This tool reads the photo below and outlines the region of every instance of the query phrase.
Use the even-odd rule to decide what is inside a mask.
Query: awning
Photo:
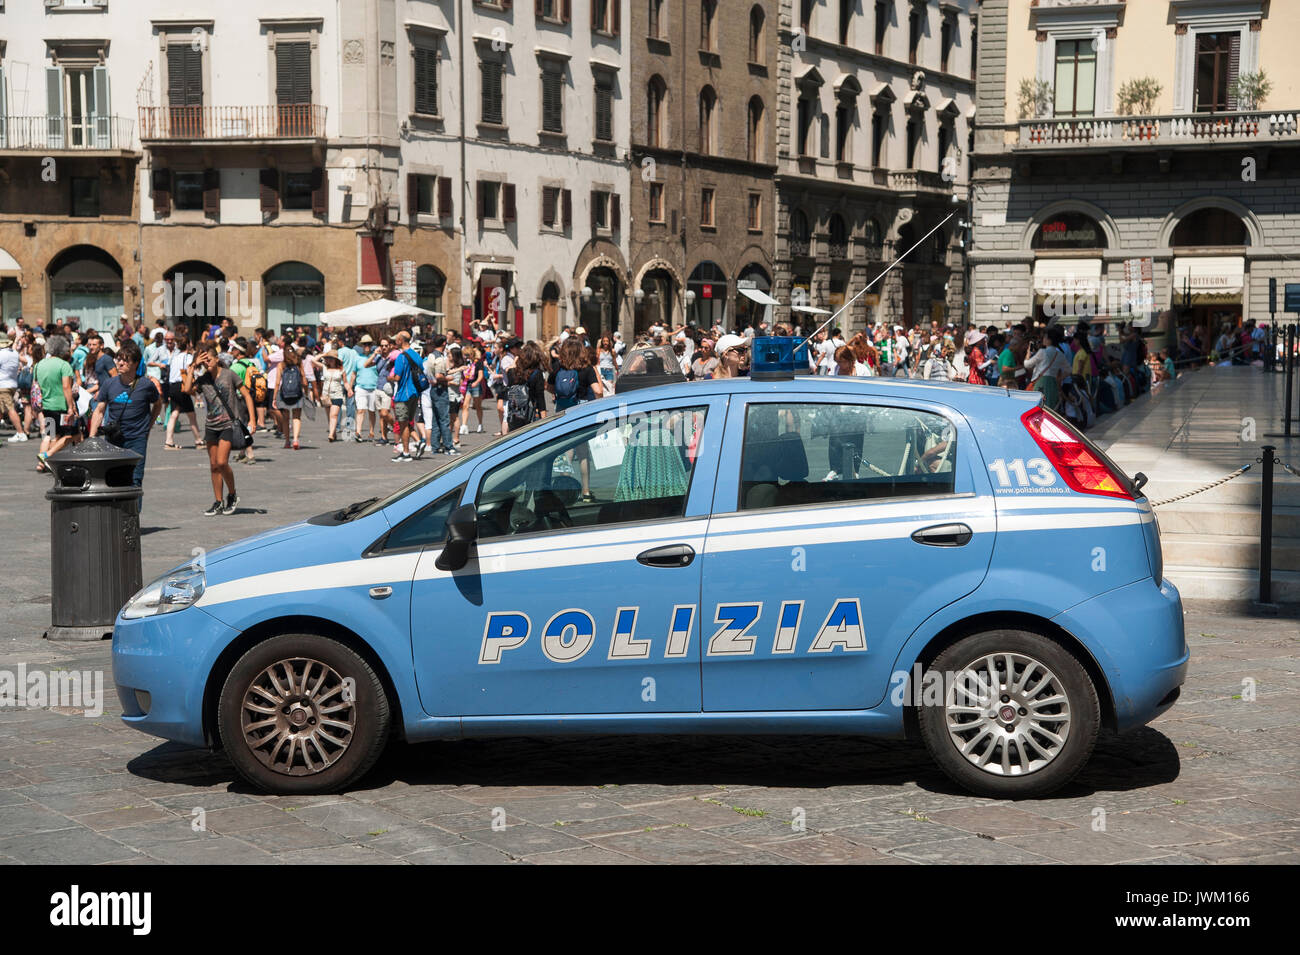
[[[761,290],[741,287],[738,290],[740,294],[764,306],[775,305],[781,305],[779,301]]]
[[[0,248],[0,277],[16,277],[20,275],[22,270],[16,260],[7,252]]]
[[[1189,285],[1193,304],[1227,304],[1240,302],[1244,285],[1245,259],[1240,256],[1221,257],[1180,257],[1174,259],[1173,282],[1174,301],[1180,304]]]
[[[500,263],[485,261],[478,261],[471,264],[471,286],[477,286],[484,272],[497,272],[511,275],[512,282],[516,267],[511,263]]]
[[[1095,297],[1099,294],[1102,263],[1101,258],[1040,258],[1035,261],[1033,277],[1033,289],[1036,296],[1065,295]]]
[[[351,327],[385,324],[397,318],[437,317],[441,314],[387,299],[379,299],[328,312],[321,312],[320,321],[336,328]]]

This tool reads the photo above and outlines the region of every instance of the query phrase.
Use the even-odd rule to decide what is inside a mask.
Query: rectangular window
[[[620,0],[591,0],[591,26],[594,31],[618,36],[620,29]]]
[[[656,182],[651,182],[649,196],[649,217],[652,222],[660,223],[664,222],[664,187],[662,183]]]
[[[705,427],[706,407],[663,408],[619,418],[616,428],[603,421],[568,431],[499,465],[485,475],[478,491],[478,502],[490,499],[501,504],[483,512],[478,525],[479,540],[516,534],[542,532],[561,534],[593,527],[636,521],[675,519],[684,515],[695,459],[684,453]],[[556,475],[576,475],[578,461],[583,463],[584,486],[590,489],[583,499],[565,504],[566,521],[554,521]],[[537,515],[534,521],[505,520],[506,515]]]
[[[762,231],[762,198],[760,193],[752,192],[748,194],[747,219],[747,228],[751,231]]]
[[[738,510],[748,510],[953,493],[955,488],[956,436],[952,423],[940,415],[918,410],[865,405],[773,402],[752,403],[747,407],[742,452]]]
[[[836,136],[835,157],[837,161],[844,162],[849,160],[848,147],[852,121],[852,108],[846,104],[841,103],[836,105]]]
[[[611,142],[613,138],[613,108],[614,78],[609,73],[602,71],[595,76],[595,128],[594,135],[596,140],[602,142]]]
[[[701,191],[701,206],[700,225],[704,227],[714,227],[715,223],[714,209],[715,201],[715,190],[712,188],[703,188]]]
[[[922,21],[922,13],[914,7],[909,13],[909,65],[917,65],[919,61],[919,48],[921,39]]]
[[[413,109],[415,113],[432,116],[440,115],[438,84],[439,57],[436,48],[415,44],[412,48],[414,83]]]
[[[663,0],[648,0],[648,20],[647,35],[652,38],[659,39],[663,38],[662,9]]]
[[[541,224],[548,229],[556,229],[559,224],[559,206],[561,189],[559,187],[545,186],[542,190]]]
[[[609,205],[610,193],[602,191],[593,191],[591,195],[592,209],[592,218],[593,230],[606,230],[610,228]]]
[[[811,100],[801,97],[798,101],[797,107],[798,143],[798,155],[803,156],[810,155],[810,144],[811,130],[814,113],[814,105]]]
[[[203,209],[204,176],[202,172],[175,172],[173,179],[173,200],[175,209],[197,211]]]
[[[203,105],[202,60],[202,50],[188,43],[172,43],[167,46],[166,55],[168,74],[168,105],[174,109],[186,107],[199,107]]]
[[[310,210],[312,206],[313,176],[312,172],[285,172],[282,193],[282,208]]]
[[[875,4],[875,52],[878,56],[884,54],[885,37],[890,15],[888,0],[878,0]]]
[[[1056,44],[1054,116],[1093,116],[1096,79],[1097,56],[1094,41],[1090,40],[1058,40]]]
[[[558,64],[546,64],[541,71],[542,119],[542,129],[546,132],[560,134],[564,133],[563,106],[563,90],[564,84],[563,67]]]
[[[955,28],[952,16],[945,16],[941,29],[941,72],[949,72],[949,62]]]
[[[1220,112],[1236,109],[1235,85],[1239,66],[1241,33],[1234,32],[1200,33],[1196,34],[1196,65],[1194,95],[1195,99],[1194,108],[1196,112]]]
[[[502,78],[503,74],[503,64],[494,60],[483,60],[481,64],[481,123],[499,126],[504,125]]]
[[[872,130],[872,166],[878,168],[882,166],[883,150],[889,119],[887,114],[876,112],[873,117]]]
[[[700,51],[716,52],[715,24],[716,20],[716,0],[701,0],[700,8],[701,18]]]
[[[278,42],[275,47],[276,67],[276,95],[278,105],[312,104],[311,62],[311,47],[309,42]]]
[[[477,185],[478,207],[478,220],[483,221],[496,220],[500,218],[499,201],[500,183],[488,181],[479,181]]]
[[[850,31],[856,0],[840,0],[838,38],[841,45],[849,45]]]
[[[71,194],[72,202],[71,215],[75,217],[98,217],[100,213],[100,204],[99,181],[98,177],[74,177],[71,181]]]
[[[920,140],[921,127],[919,121],[915,119],[910,119],[907,125],[907,169],[917,169],[917,163]]]
[[[417,214],[434,215],[436,210],[435,197],[435,191],[436,177],[427,175],[419,175],[415,177],[417,181],[417,201],[416,210]]]

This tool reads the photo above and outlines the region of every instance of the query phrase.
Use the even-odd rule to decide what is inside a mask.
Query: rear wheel
[[[931,755],[948,776],[964,788],[981,795],[1008,798],[1036,797],[1052,792],[1072,779],[1090,758],[1100,726],[1100,706],[1095,686],[1080,662],[1057,642],[1027,631],[1001,630],[967,636],[939,654],[927,670],[917,714],[921,735]]]
[[[242,777],[257,787],[273,793],[302,794],[335,792],[360,779],[373,765],[385,746],[391,716],[383,686],[373,668],[352,649],[333,639],[310,634],[277,635],[251,648],[238,660],[225,681],[218,705],[218,730],[224,749]]]

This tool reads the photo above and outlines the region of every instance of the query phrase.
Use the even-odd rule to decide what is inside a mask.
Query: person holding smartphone
[[[204,398],[207,409],[204,442],[209,457],[211,481],[214,493],[214,503],[203,513],[207,516],[234,514],[239,501],[229,457],[232,447],[243,447],[242,427],[233,416],[237,401],[244,400],[250,417],[255,414],[250,391],[246,383],[242,388],[233,372],[219,363],[217,344],[210,340],[200,344],[191,367],[185,370],[183,382],[185,392],[192,397],[196,392]],[[228,491],[223,496],[223,485]]]

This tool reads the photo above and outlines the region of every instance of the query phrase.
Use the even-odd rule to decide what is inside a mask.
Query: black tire
[[[1045,795],[1068,783],[1090,759],[1100,727],[1100,704],[1094,683],[1078,660],[1056,641],[1035,633],[1016,630],[997,630],[967,636],[940,653],[927,669],[923,686],[943,686],[943,704],[934,705],[936,691],[924,696],[916,708],[921,736],[934,761],[955,783],[978,795],[1000,798],[1031,798]],[[1044,677],[1042,689],[1022,696],[1041,707],[1031,714],[1026,707],[1013,706],[1010,713],[1003,708],[1027,700],[1013,698],[1003,704],[1001,692],[991,709],[980,714],[961,715],[954,718],[970,721],[971,729],[957,734],[965,743],[974,745],[973,756],[978,760],[992,747],[992,770],[975,765],[960,749],[949,730],[946,703],[950,700],[965,702],[967,698],[952,693],[950,675],[983,665],[987,658],[1001,654],[1020,655],[1040,664],[1056,678],[1055,688]],[[1039,734],[1043,729],[1058,735],[1063,727],[1066,733],[1049,760],[1039,746],[1050,747],[1050,738]],[[1059,694],[1064,697],[1069,717],[1068,724],[1050,721],[1050,713],[1063,713],[1063,704],[1043,703]],[[993,673],[1005,673],[1007,660],[995,660]],[[1018,657],[1011,657],[1012,668],[1018,675],[1024,672]],[[1002,771],[1004,753],[1010,760],[1010,773]],[[1025,681],[1025,689],[1036,690],[1032,676]],[[1014,724],[998,722],[1005,714]],[[1027,737],[1030,746],[1018,742]]]
[[[356,782],[372,768],[387,743],[391,712],[381,681],[372,667],[352,649],[334,639],[312,634],[287,634],[274,637],[250,648],[235,664],[225,681],[218,704],[218,732],[225,752],[241,776],[251,784],[270,793],[294,795],[336,792]],[[264,691],[278,686],[285,690],[278,705]],[[267,672],[273,667],[274,679],[268,681]],[[257,725],[275,719],[275,725]]]

